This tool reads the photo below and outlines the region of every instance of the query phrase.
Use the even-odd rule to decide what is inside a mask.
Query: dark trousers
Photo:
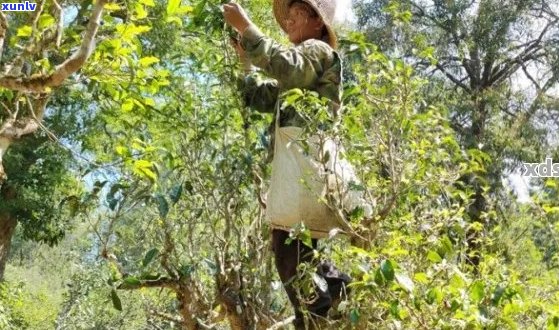
[[[288,244],[284,243],[289,236],[289,232],[275,229],[272,232],[272,247],[275,257],[275,264],[281,280],[295,312],[295,324],[297,329],[304,329],[303,307],[305,308],[314,316],[326,317],[329,309],[331,308],[333,301],[345,297],[349,290],[346,287],[351,280],[349,276],[341,272],[331,263],[327,261],[319,262],[316,272],[327,283],[327,290],[321,290],[319,286],[315,285],[316,299],[313,299],[312,303],[303,306],[297,297],[297,291],[295,288],[297,276],[297,266],[303,262],[311,262],[313,255],[312,251],[317,245],[317,240],[312,238],[312,244],[313,248],[304,245],[302,241],[295,239]]]

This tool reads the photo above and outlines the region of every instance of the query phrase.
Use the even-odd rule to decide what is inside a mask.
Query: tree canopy
[[[109,328],[128,329],[277,329],[287,324],[292,312],[273,266],[269,227],[264,218],[265,194],[271,173],[266,151],[269,141],[266,129],[272,117],[245,107],[237,82],[242,73],[220,10],[221,1],[135,0],[124,2],[39,0],[35,12],[0,12],[0,328],[57,329]],[[556,131],[559,97],[559,8],[551,1],[518,0],[444,1],[353,1],[357,28],[340,28],[340,54],[345,65],[342,122],[326,131],[342,138],[348,160],[358,169],[359,188],[375,205],[373,218],[365,220],[359,208],[347,220],[359,237],[334,236],[320,241],[315,259],[330,258],[353,278],[350,296],[333,309],[321,329],[495,329],[508,328],[559,329],[559,212],[557,176],[529,179],[529,202],[519,200],[518,189],[508,180],[527,163],[545,162],[546,157],[559,159]],[[324,127],[328,117],[315,93],[295,89],[286,99],[309,118],[308,130]],[[267,0],[241,3],[264,32],[284,43]],[[312,292],[313,265],[303,265],[301,292]],[[310,244],[309,231],[298,225],[291,234]]]

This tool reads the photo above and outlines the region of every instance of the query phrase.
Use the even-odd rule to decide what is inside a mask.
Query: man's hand
[[[238,4],[231,2],[230,3],[223,5],[223,12],[226,23],[232,26],[238,33],[242,34],[247,27],[252,23],[243,8]]]

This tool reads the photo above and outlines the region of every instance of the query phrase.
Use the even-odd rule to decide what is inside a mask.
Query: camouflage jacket
[[[251,25],[244,32],[240,42],[252,64],[262,70],[250,73],[242,80],[241,87],[246,104],[260,112],[273,113],[275,117],[268,130],[272,138],[269,148],[269,161],[273,155],[273,141],[276,116],[276,102],[281,102],[281,96],[284,91],[295,88],[306,89],[316,91],[319,95],[332,101],[332,115],[337,117],[339,106],[341,102],[341,88],[342,68],[340,56],[325,42],[315,39],[309,39],[295,46],[286,48],[265,35],[255,26]],[[301,127],[306,123],[293,107],[280,108],[279,127],[296,126]]]

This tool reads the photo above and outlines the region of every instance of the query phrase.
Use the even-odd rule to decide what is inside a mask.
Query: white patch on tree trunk
[[[6,174],[3,167],[2,163],[3,159],[3,156],[12,142],[10,139],[0,136],[0,185],[6,178]]]

